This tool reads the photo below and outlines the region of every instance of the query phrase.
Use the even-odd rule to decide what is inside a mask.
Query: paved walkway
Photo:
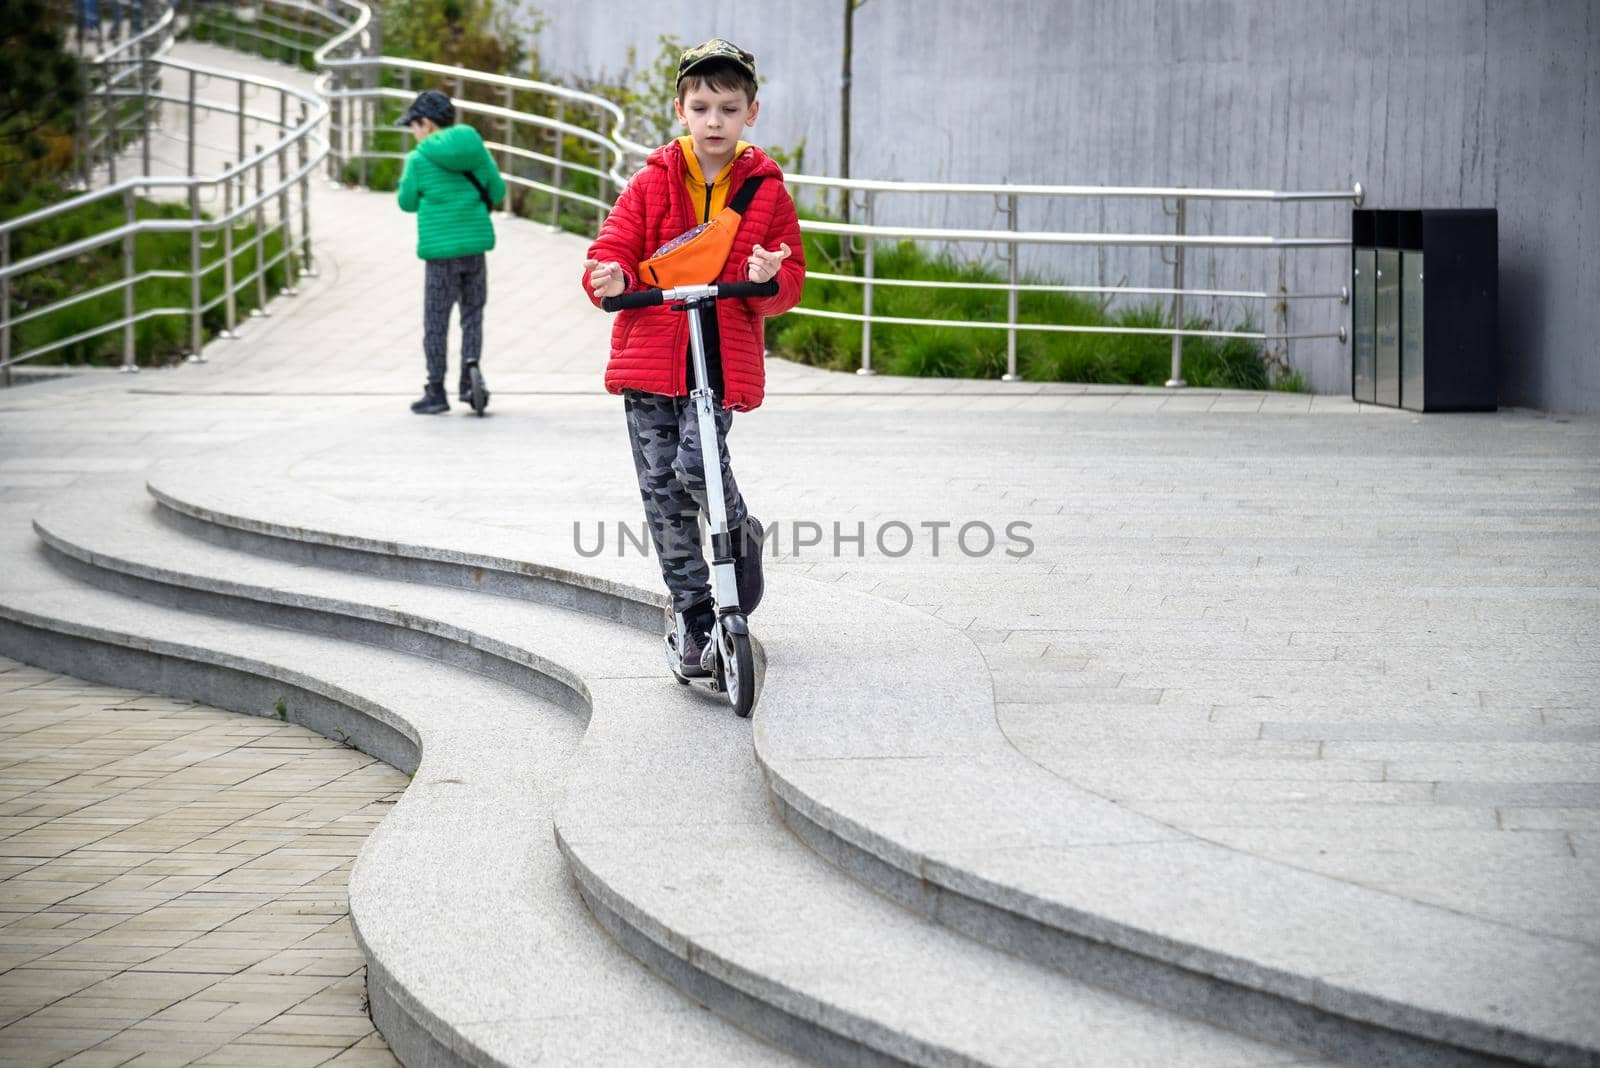
[[[0,1061],[8,1065],[395,1065],[366,1013],[364,962],[350,935],[345,889],[356,852],[406,785],[405,775],[303,728],[76,681],[0,658],[0,1037]]]

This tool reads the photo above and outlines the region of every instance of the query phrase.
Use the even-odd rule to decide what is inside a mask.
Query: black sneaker
[[[685,677],[707,677],[712,673],[701,664],[709,645],[714,621],[714,612],[710,600],[689,607],[683,614],[683,637],[679,651],[679,673]]]
[[[417,414],[438,414],[450,410],[442,383],[428,383],[425,387],[423,395],[419,400],[411,404],[411,410]]]
[[[760,521],[748,515],[741,527],[736,531],[735,544],[735,572],[740,608],[745,615],[752,613],[760,603],[764,593],[763,557],[764,543],[764,529]]]

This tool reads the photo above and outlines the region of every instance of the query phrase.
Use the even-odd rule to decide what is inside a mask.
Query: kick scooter
[[[468,403],[477,416],[482,417],[486,409],[489,397],[484,378],[477,362],[472,362],[466,365],[466,377],[468,384]]]
[[[707,515],[713,548],[712,579],[714,623],[703,666],[709,670],[708,689],[725,694],[736,715],[748,718],[755,704],[757,683],[748,621],[739,603],[734,560],[734,540],[729,528],[714,414],[715,394],[708,384],[700,309],[712,307],[717,300],[773,296],[779,289],[775,280],[762,283],[738,282],[643,290],[602,298],[601,307],[608,312],[670,304],[673,310],[688,313],[695,388],[690,393],[698,424],[706,486]],[[692,682],[680,672],[681,622],[675,622],[665,636],[668,664],[680,684]]]

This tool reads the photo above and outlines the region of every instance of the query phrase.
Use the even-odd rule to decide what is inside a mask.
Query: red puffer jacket
[[[793,253],[778,269],[779,293],[770,298],[722,301],[716,305],[725,406],[741,412],[759,407],[764,395],[764,341],[762,318],[787,311],[800,301],[805,270],[801,237],[794,205],[782,182],[780,167],[758,148],[750,147],[732,162],[730,199],[746,179],[759,174],[765,178],[741,221],[730,256],[718,281],[747,281],[747,264],[754,244],[773,251],[786,242]],[[621,194],[587,254],[595,261],[620,263],[628,291],[646,288],[637,278],[638,264],[669,240],[694,227],[699,222],[685,186],[685,164],[680,146],[675,140],[654,151]],[[685,396],[688,326],[685,314],[663,307],[624,310],[616,315],[605,385],[612,394],[631,389],[671,396]],[[583,272],[584,292],[597,304]]]

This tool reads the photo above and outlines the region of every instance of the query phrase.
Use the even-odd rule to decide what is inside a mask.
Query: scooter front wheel
[[[729,702],[738,717],[747,718],[751,715],[756,697],[756,683],[753,652],[749,635],[728,633],[724,637],[723,662],[723,683]]]

